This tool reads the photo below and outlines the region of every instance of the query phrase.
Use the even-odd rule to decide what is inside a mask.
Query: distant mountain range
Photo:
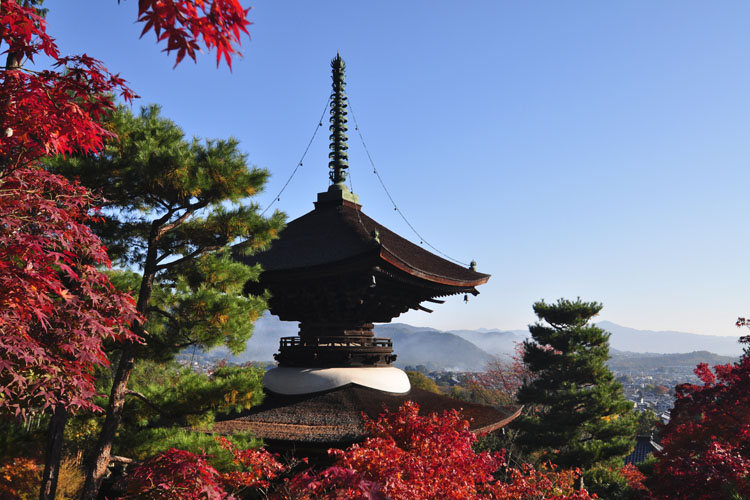
[[[688,353],[655,354],[651,353],[640,353],[624,352],[612,350],[610,359],[607,364],[610,369],[617,372],[627,372],[631,370],[650,372],[659,370],[680,368],[690,373],[700,363],[705,363],[711,366],[735,362],[737,358],[733,356],[723,356],[705,351],[696,351]]]
[[[429,370],[481,371],[491,359],[496,357],[503,360],[513,353],[516,344],[528,338],[528,331],[522,330],[505,331],[484,329],[443,331],[397,323],[375,325],[375,335],[379,337],[389,337],[393,339],[395,352],[398,356],[395,364],[400,367],[423,365]],[[741,354],[742,349],[736,338],[667,331],[650,331],[628,328],[603,320],[597,325],[611,333],[610,345],[616,358],[634,356],[638,353],[667,354],[680,353],[695,353],[692,357],[679,358],[681,362],[693,364],[702,361],[711,363],[720,359],[711,357],[711,353],[735,358]],[[252,361],[271,361],[278,348],[280,337],[297,335],[298,330],[297,323],[283,322],[272,316],[266,314],[256,322],[255,331],[244,352],[234,356],[225,348],[218,348],[199,355],[209,359],[240,363]],[[693,351],[705,351],[700,354]],[[658,355],[649,357],[658,359]]]
[[[443,370],[466,371],[481,371],[498,351],[490,351],[482,348],[472,341],[453,332],[445,332],[429,328],[417,327],[399,323],[375,325],[375,336],[392,338],[394,346],[394,352],[398,355],[395,365],[402,368],[409,366],[414,367],[421,365],[430,371]],[[509,343],[512,352],[513,346],[512,339]],[[502,347],[498,340],[497,347]]]
[[[741,334],[738,329],[737,337],[705,335],[672,331],[661,331],[639,330],[621,326],[608,321],[597,322],[598,326],[611,333],[610,344],[611,348],[623,351],[657,353],[685,353],[703,350],[726,356],[739,356],[742,352],[742,346],[737,342]]]

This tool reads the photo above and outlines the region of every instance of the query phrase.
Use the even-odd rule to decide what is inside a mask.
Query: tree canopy
[[[258,215],[256,205],[245,202],[247,198],[260,191],[268,174],[265,170],[250,167],[236,140],[187,140],[177,125],[161,116],[158,106],[148,106],[136,114],[120,106],[106,124],[119,138],[108,142],[97,155],[61,157],[49,162],[49,169],[80,182],[93,191],[101,193],[103,223],[95,228],[117,264],[127,268],[112,278],[115,282],[137,294],[136,309],[147,321],[135,329],[143,340],[142,344],[128,343],[120,355],[111,390],[107,416],[98,444],[96,481],[100,481],[106,466],[123,410],[129,376],[137,359],[152,358],[166,360],[189,345],[207,348],[222,344],[240,352],[251,334],[254,322],[266,307],[264,298],[244,295],[243,288],[247,281],[257,278],[260,269],[247,267],[234,259],[232,253],[250,252],[265,247],[282,227],[283,215],[278,212],[268,219]]]
[[[733,364],[715,366],[712,371],[706,364],[701,364],[694,370],[702,384],[681,384],[676,387],[676,399],[669,422],[662,431],[663,450],[658,454],[653,477],[646,482],[658,499],[679,498],[690,500],[724,499],[729,500],[750,497],[750,394],[750,350],[746,349],[739,361]],[[750,337],[743,337],[741,341],[750,346]]]
[[[257,276],[258,271],[233,260],[229,246],[235,243],[234,252],[254,251],[267,245],[281,228],[284,215],[277,213],[269,219],[258,216],[256,205],[242,202],[262,189],[268,172],[258,168],[248,168],[246,155],[241,153],[236,140],[187,140],[178,125],[161,116],[158,106],[148,106],[135,115],[123,107],[119,107],[107,123],[119,138],[109,142],[97,156],[60,157],[49,163],[52,170],[79,181],[102,196],[102,223],[94,226],[116,264],[123,271],[112,277],[117,284],[138,294],[137,308],[148,320],[141,334],[151,355],[165,358],[188,346],[196,344],[207,349],[221,343],[238,352],[252,332],[253,322],[266,306],[263,298],[242,295],[243,284]]]
[[[123,292],[116,291],[98,267],[110,265],[99,239],[86,227],[97,204],[91,193],[40,167],[40,159],[55,154],[98,153],[112,133],[101,124],[114,107],[115,94],[127,101],[135,97],[122,78],[108,72],[102,62],[87,55],[62,56],[47,29],[40,0],[0,0],[0,46],[7,59],[0,71],[0,224],[3,230],[0,248],[0,293],[0,380],[4,381],[0,409],[23,415],[30,405],[55,408],[57,453],[62,435],[62,425],[67,408],[92,407],[93,385],[91,369],[106,361],[101,349],[105,339],[137,340],[130,328],[138,318],[132,300]],[[144,33],[154,30],[158,40],[166,42],[166,51],[175,51],[178,64],[185,54],[193,58],[200,48],[216,49],[218,62],[222,57],[229,65],[243,33],[247,33],[247,12],[237,0],[145,0],[138,2],[138,19],[144,23]],[[47,70],[29,67],[40,54],[51,60]],[[43,497],[54,498],[55,481],[45,481]]]
[[[455,411],[421,416],[417,405],[408,401],[398,411],[386,412],[376,421],[367,421],[370,437],[362,443],[353,445],[345,450],[333,449],[328,452],[335,463],[323,470],[286,467],[264,450],[241,450],[221,438],[224,447],[235,455],[235,468],[229,471],[214,467],[209,456],[172,449],[153,457],[134,470],[128,481],[129,498],[207,498],[233,498],[242,491],[251,498],[253,494],[276,500],[332,500],[336,499],[369,500],[430,500],[438,498],[461,500],[509,500],[513,499],[588,500],[592,498],[586,491],[574,489],[574,472],[525,466],[521,469],[511,469],[504,480],[498,480],[493,474],[505,464],[502,455],[497,453],[477,452],[471,448],[477,437],[468,430],[468,424]]]
[[[6,380],[0,402],[0,408],[22,414],[31,403],[45,406],[86,407],[92,395],[92,382],[86,374],[94,364],[106,362],[100,351],[102,340],[115,337],[132,338],[128,326],[137,317],[126,295],[116,292],[97,267],[110,265],[104,249],[86,225],[97,202],[88,191],[40,168],[40,159],[56,154],[97,153],[113,134],[102,125],[102,120],[113,108],[116,95],[129,102],[135,95],[120,76],[109,73],[103,63],[87,55],[62,55],[48,32],[41,0],[0,0],[0,47],[7,58],[0,72],[0,225],[3,229],[0,244],[0,327],[0,379]],[[196,2],[189,0],[145,0],[138,3],[138,19],[145,24],[143,33],[154,31],[159,41],[167,41],[166,51],[177,51],[177,64],[186,54],[193,58],[201,46],[217,51],[217,62],[223,57],[229,64],[248,25],[247,12],[237,0],[213,0]],[[52,59],[48,69],[35,70],[29,67],[39,55]],[[71,353],[80,353],[79,364],[71,363]],[[59,332],[74,332],[69,338]]]
[[[552,305],[541,301],[534,304],[534,310],[540,321],[530,326],[531,340],[525,341],[523,360],[534,377],[519,389],[518,402],[531,407],[528,414],[518,420],[519,444],[529,452],[535,452],[540,459],[565,467],[578,467],[585,469],[623,457],[632,450],[634,433],[634,420],[632,416],[632,404],[625,399],[622,388],[605,364],[609,356],[608,333],[588,322],[603,308],[599,303],[561,299]]]
[[[134,96],[121,78],[108,72],[101,63],[87,56],[62,56],[46,30],[45,22],[35,6],[38,2],[2,1],[0,5],[0,47],[7,56],[0,70],[0,256],[0,409],[22,415],[33,407],[93,408],[94,385],[90,373],[94,366],[107,362],[101,347],[106,339],[135,339],[129,327],[137,318],[133,301],[126,294],[116,291],[100,268],[109,266],[109,259],[101,243],[86,224],[95,220],[96,198],[84,188],[40,168],[40,159],[51,154],[98,150],[110,134],[98,121],[112,106],[113,92],[127,100]],[[41,55],[52,58],[52,69],[32,72],[24,64]]]

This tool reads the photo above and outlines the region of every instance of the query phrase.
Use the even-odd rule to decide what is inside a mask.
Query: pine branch
[[[192,341],[188,342],[179,344],[172,344],[172,348],[173,347],[177,349],[183,349],[197,344],[197,341]]]
[[[186,212],[174,221],[160,227],[157,231],[155,241],[157,241],[165,234],[183,223],[193,214],[197,211],[208,206],[209,200],[206,199],[186,207]],[[171,217],[177,210],[173,210],[164,216]],[[163,216],[159,221],[164,220]],[[168,217],[164,222],[169,219]]]
[[[155,266],[155,273],[183,263],[192,260],[198,256],[204,253],[209,252],[220,249],[225,247],[225,245],[212,245],[210,246],[200,247],[194,251],[189,254],[182,257],[174,261],[168,262],[168,263]]]
[[[124,393],[130,396],[134,396],[144,402],[148,406],[154,410],[158,413],[164,416],[170,416],[170,414],[155,403],[149,400],[146,396],[139,392],[129,389]]]
[[[155,306],[151,306],[148,310],[149,313],[153,312],[158,314],[166,318],[172,322],[175,326],[178,322],[177,319],[171,314]]]

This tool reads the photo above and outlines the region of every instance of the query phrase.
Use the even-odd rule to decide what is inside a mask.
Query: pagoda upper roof
[[[432,253],[400,236],[363,213],[360,205],[348,200],[318,201],[314,210],[288,223],[270,249],[252,256],[239,258],[248,264],[260,264],[265,274],[285,274],[291,272],[336,270],[350,262],[373,259],[387,263],[421,280],[437,284],[464,288],[473,287],[487,282],[490,276],[453,263]]]

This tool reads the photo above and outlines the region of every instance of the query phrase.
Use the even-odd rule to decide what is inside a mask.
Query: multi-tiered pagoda
[[[269,310],[283,321],[299,321],[299,336],[282,338],[276,359],[279,366],[268,371],[264,380],[267,397],[263,404],[247,413],[216,424],[215,432],[251,430],[271,444],[307,449],[341,446],[363,439],[362,412],[374,419],[384,408],[395,409],[407,400],[417,401],[425,413],[460,407],[474,430],[489,430],[503,426],[517,415],[516,409],[506,411],[462,402],[411,387],[405,373],[391,365],[396,358],[391,340],[373,337],[373,323],[387,322],[411,309],[431,312],[423,303],[442,303],[441,297],[459,294],[478,294],[476,287],[487,282],[490,276],[455,264],[435,255],[399,236],[363,213],[358,198],[345,185],[348,166],[347,143],[347,98],[345,93],[344,62],[338,55],[332,62],[333,78],[330,117],[329,189],[317,195],[314,210],[290,222],[268,251],[249,257],[237,257],[249,264],[261,264],[263,270],[258,283],[248,283],[247,292],[270,291]]]

